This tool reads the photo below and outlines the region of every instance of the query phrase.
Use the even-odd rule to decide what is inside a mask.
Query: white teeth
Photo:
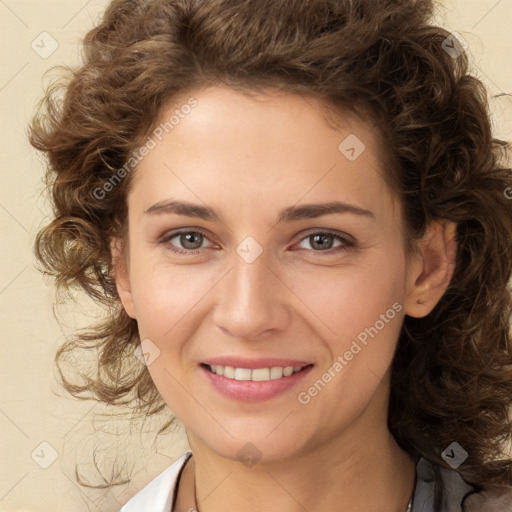
[[[268,368],[262,368],[260,369],[253,369],[252,372],[251,377],[253,381],[266,381],[270,380],[270,369]]]
[[[297,366],[262,368],[255,369],[237,368],[229,366],[215,365],[210,365],[209,367],[212,373],[223,376],[227,378],[242,381],[266,381],[278,379],[289,376],[300,371],[305,367],[301,366]]]
[[[223,367],[223,371],[224,369],[223,375],[227,378],[234,379],[235,377],[235,368],[230,366],[227,366]],[[220,365],[217,365],[217,369],[222,368]]]
[[[273,379],[278,379],[283,377],[283,368],[281,367],[272,367],[270,370],[270,379],[275,380]]]
[[[241,368],[237,368],[236,367],[234,376],[235,380],[245,380],[243,381],[251,380],[251,375],[252,371],[249,369]]]
[[[285,367],[283,371],[283,375],[286,377],[291,375],[294,371],[294,367]]]

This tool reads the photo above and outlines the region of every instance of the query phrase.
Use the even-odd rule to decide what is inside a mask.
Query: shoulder
[[[464,512],[512,512],[512,487],[506,487],[495,490],[482,491],[472,495],[466,500]]]
[[[120,510],[120,512],[166,512],[171,509],[174,492],[179,475],[185,464],[191,456],[191,452],[187,452],[176,460],[168,467],[147,484],[146,486],[130,499]]]
[[[422,457],[417,462],[417,483],[415,493],[413,512],[433,512],[434,496],[434,467],[438,469],[442,480],[443,492],[445,500],[445,509],[441,512],[512,512],[512,487],[501,487],[478,492],[475,486],[465,480],[459,472],[442,467]]]

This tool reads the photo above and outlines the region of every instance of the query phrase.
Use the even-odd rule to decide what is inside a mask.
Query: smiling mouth
[[[275,380],[288,377],[294,374],[298,373],[311,366],[311,364],[300,366],[288,366],[284,367],[280,366],[268,367],[252,369],[240,367],[202,364],[203,368],[204,367],[212,373],[230,379],[240,381],[266,381]]]

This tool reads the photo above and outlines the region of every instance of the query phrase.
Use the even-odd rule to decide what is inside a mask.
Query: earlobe
[[[449,285],[455,269],[457,251],[456,232],[456,223],[445,220],[431,222],[425,235],[418,243],[419,252],[411,266],[407,284],[408,290],[405,306],[405,313],[410,316],[420,318],[430,314],[445,292]]]
[[[117,291],[123,306],[126,312],[131,318],[136,319],[135,310],[127,266],[121,247],[121,240],[115,237],[111,239],[110,245],[114,272]]]

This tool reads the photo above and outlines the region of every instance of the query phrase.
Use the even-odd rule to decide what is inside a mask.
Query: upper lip
[[[237,368],[257,369],[259,368],[288,367],[307,366],[313,363],[305,361],[279,358],[262,358],[252,359],[232,356],[226,356],[222,357],[216,357],[203,361],[203,364],[210,365],[214,365],[229,366]]]

